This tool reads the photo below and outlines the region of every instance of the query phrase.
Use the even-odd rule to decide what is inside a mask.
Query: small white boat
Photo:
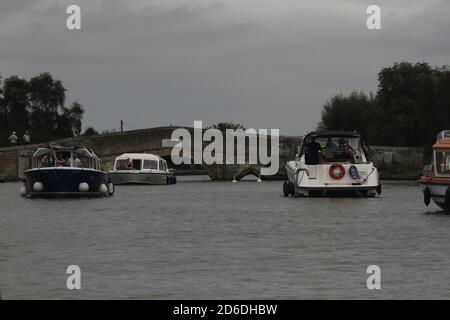
[[[381,194],[381,188],[378,171],[371,161],[367,160],[359,134],[355,132],[333,131],[325,131],[321,132],[311,132],[304,136],[301,146],[295,160],[287,163],[285,167],[287,172],[288,180],[283,183],[283,192],[284,196],[293,195],[309,196],[316,195],[326,196],[339,193],[344,194],[352,193],[367,197],[373,197],[376,193]]]
[[[115,161],[114,169],[109,172],[112,182],[117,185],[126,184],[145,184],[152,185],[175,184],[177,179],[174,175],[174,169],[169,169],[166,160],[156,155],[143,153],[142,154],[134,153],[125,153],[116,158]]]
[[[432,146],[433,154],[431,164],[424,167],[424,171],[419,181],[421,187],[424,194],[424,201],[427,207],[432,199],[440,208],[446,211],[450,211],[450,130],[443,130],[437,136],[436,143]]]

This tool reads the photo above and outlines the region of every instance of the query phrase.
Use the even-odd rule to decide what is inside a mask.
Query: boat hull
[[[110,172],[111,181],[116,185],[158,185],[173,184],[175,179],[173,173],[146,173],[140,172],[142,173],[132,172]]]
[[[106,193],[104,187],[111,187],[109,173],[92,169],[74,168],[41,168],[39,169],[32,169],[25,172],[25,183],[28,196],[37,197],[68,196],[105,196],[112,195],[113,190],[109,189]]]
[[[286,166],[287,173],[289,182],[293,184],[295,189],[295,194],[303,196],[322,195],[349,195],[354,193],[366,196],[375,196],[376,193],[381,193],[381,188],[379,180],[379,175],[377,169],[371,164],[342,164],[345,170],[344,176],[339,179],[332,178],[329,174],[331,163],[315,165],[302,165],[294,161],[290,161]],[[356,167],[360,175],[360,179],[354,179],[349,174],[349,170],[351,166]]]
[[[447,183],[441,182],[438,183],[430,181],[425,181],[424,179],[420,179],[422,180],[419,180],[419,184],[423,192],[428,186],[428,188],[430,192],[431,200],[438,206],[445,211],[450,212],[450,201],[446,200],[446,195],[447,191],[450,187],[450,179]]]

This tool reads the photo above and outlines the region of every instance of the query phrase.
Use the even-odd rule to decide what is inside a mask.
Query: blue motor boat
[[[54,145],[44,148],[39,148],[32,154],[32,168],[25,172],[25,181],[20,191],[20,195],[33,197],[40,196],[112,196],[114,192],[114,186],[111,181],[109,174],[101,170],[101,160],[93,151],[85,147],[67,146]]]

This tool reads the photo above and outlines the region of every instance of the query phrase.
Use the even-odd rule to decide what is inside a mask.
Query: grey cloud
[[[86,123],[105,130],[116,127],[120,119],[139,127],[164,125],[169,123],[191,125],[193,120],[202,120],[207,123],[219,121],[236,121],[255,128],[280,128],[282,134],[299,134],[314,127],[319,120],[321,107],[333,94],[353,90],[376,90],[376,75],[380,68],[399,60],[428,61],[432,64],[448,64],[450,46],[447,38],[449,5],[449,1],[435,1],[425,4],[418,1],[381,2],[383,31],[368,31],[365,27],[365,10],[371,2],[351,0],[341,1],[315,1],[310,3],[285,1],[255,1],[249,0],[218,2],[194,1],[176,1],[167,6],[161,1],[141,1],[139,6],[127,1],[76,1],[83,9],[82,31],[65,30],[65,7],[72,1],[55,1],[34,5],[24,1],[8,1],[0,3],[0,72],[5,76],[13,74],[28,76],[48,70],[63,81],[68,90],[68,101],[76,99],[87,106]]]

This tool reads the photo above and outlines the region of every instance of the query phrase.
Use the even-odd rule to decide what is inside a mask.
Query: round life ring
[[[339,180],[343,178],[346,172],[344,167],[342,164],[338,163],[336,164],[332,164],[329,169],[329,176],[334,179],[337,180]]]

